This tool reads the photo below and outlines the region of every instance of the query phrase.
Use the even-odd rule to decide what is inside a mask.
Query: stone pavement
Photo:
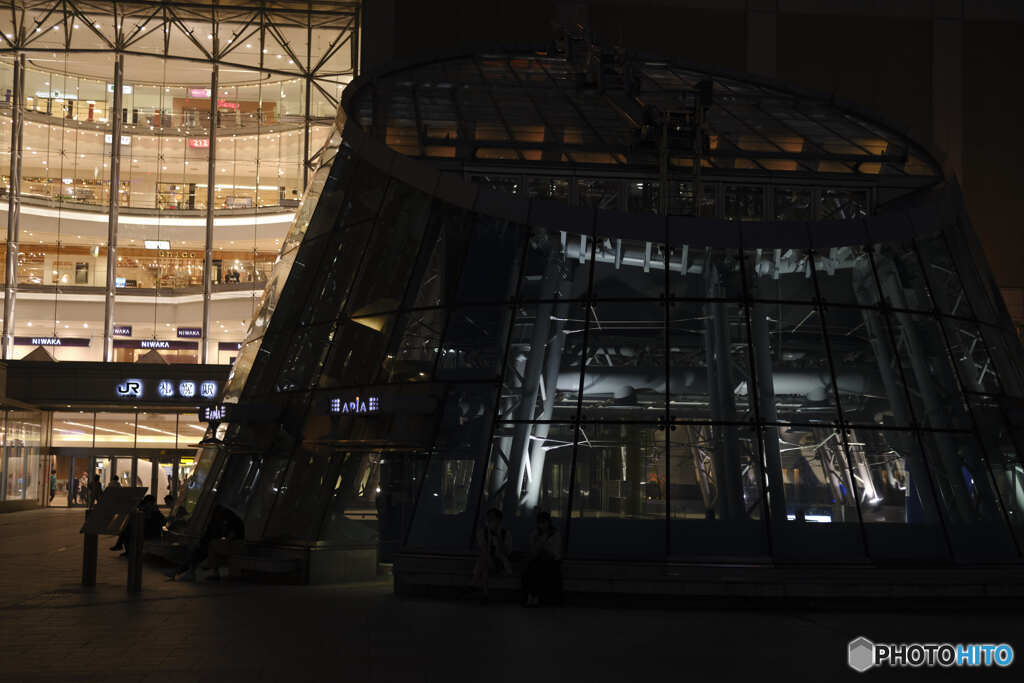
[[[341,586],[270,586],[231,582],[167,583],[157,565],[146,566],[142,595],[129,597],[125,591],[126,562],[105,549],[112,543],[101,536],[98,586],[87,591],[79,587],[81,510],[40,510],[0,515],[0,681],[350,681],[447,683],[478,681],[629,683],[636,681],[869,681],[1021,679],[1022,661],[1007,670],[874,670],[858,676],[845,666],[846,643],[861,634],[875,641],[1010,642],[1024,658],[1024,630],[1019,613],[968,611],[891,612],[676,609],[573,607],[526,610],[515,605],[395,598],[387,581]]]

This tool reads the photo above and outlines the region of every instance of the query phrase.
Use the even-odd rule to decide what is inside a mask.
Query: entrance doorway
[[[125,449],[121,452],[88,448],[57,447],[49,458],[49,472],[54,472],[55,480],[53,488],[54,494],[48,503],[48,507],[86,507],[89,503],[89,484],[93,476],[98,476],[102,490],[108,488],[115,479],[124,487],[144,487],[157,498],[157,505],[164,507],[172,505],[180,490],[182,481],[186,479],[194,466],[194,451],[190,449]]]
[[[48,505],[52,507],[86,507],[89,501],[88,486],[91,472],[93,472],[91,457],[87,456],[63,455],[53,455],[50,459],[50,472],[55,478],[52,484],[52,493]]]

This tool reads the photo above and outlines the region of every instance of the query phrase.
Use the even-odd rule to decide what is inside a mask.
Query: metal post
[[[210,309],[211,291],[213,234],[214,220],[214,205],[216,177],[216,150],[217,98],[219,83],[219,72],[218,65],[213,63],[211,73],[211,93],[208,144],[208,171],[204,271],[202,325],[202,334],[200,362],[204,364],[208,362],[208,336],[210,328]]]
[[[130,523],[132,526],[128,540],[128,546],[127,593],[137,593],[141,591],[142,583],[142,561],[144,537],[144,519],[145,513],[141,510],[135,510],[132,514]]]
[[[111,146],[110,167],[110,187],[108,203],[108,229],[104,329],[104,362],[113,361],[113,330],[115,310],[115,299],[120,178],[120,144],[122,128],[123,79],[124,61],[123,55],[119,54],[114,63]]]
[[[84,586],[96,586],[98,547],[98,535],[86,533],[84,537],[81,584]],[[86,510],[84,513],[87,521],[91,510]]]
[[[13,62],[13,86],[10,173],[8,200],[8,214],[4,293],[3,337],[0,346],[0,356],[5,359],[10,358],[13,352],[15,301],[17,286],[17,264],[19,233],[20,203],[20,183],[22,159],[22,134],[24,115],[24,55],[18,55]]]

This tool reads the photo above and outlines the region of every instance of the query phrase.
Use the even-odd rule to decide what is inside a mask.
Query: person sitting
[[[537,513],[535,529],[530,533],[530,547],[528,560],[523,575],[523,586],[525,597],[525,607],[538,607],[542,602],[553,603],[560,601],[562,588],[561,573],[562,538],[552,521],[550,512],[542,510]]]
[[[481,590],[481,602],[486,603],[489,598],[489,578],[492,573],[511,573],[511,567],[508,558],[508,530],[501,527],[503,515],[499,509],[491,508],[486,512],[485,523],[477,534],[479,554],[474,570],[472,584]]]

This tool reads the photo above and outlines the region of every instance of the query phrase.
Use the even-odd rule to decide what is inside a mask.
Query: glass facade
[[[758,180],[703,165],[709,152],[687,148],[695,162],[680,178],[659,178],[641,163],[586,177],[560,156],[545,168],[524,154],[486,171],[407,159],[421,151],[391,119],[410,115],[405,85],[462,73],[472,92],[483,60],[499,71],[519,56],[448,62],[369,84],[346,93],[346,107],[361,114],[331,136],[228,382],[226,401],[280,410],[277,426],[242,419],[224,428],[224,447],[204,456],[221,478],[201,495],[242,512],[250,540],[377,544],[383,559],[402,551],[471,553],[479,523],[488,507],[502,508],[516,548],[524,546],[538,509],[550,511],[565,538],[567,557],[625,560],[755,558],[815,562],[981,562],[1019,560],[1024,533],[1021,440],[1015,407],[1024,397],[1021,347],[974,239],[956,185],[946,185],[926,203],[898,207],[877,202],[919,172],[919,188],[940,183],[924,160],[904,175],[881,173],[864,185],[827,165],[793,183],[790,168],[765,168]],[[839,133],[819,145],[808,132],[805,150],[818,150],[822,164],[841,164],[834,154],[874,156],[910,143],[861,120],[875,135],[843,149]],[[854,118],[822,103],[824,122]],[[738,86],[708,96],[731,103]],[[767,89],[751,85],[747,95],[770,99]],[[501,149],[524,152],[531,139]],[[672,186],[671,198],[652,190]]]
[[[2,456],[0,460],[0,502],[31,501],[38,500],[42,492],[46,490],[47,485],[41,465],[42,413],[37,411],[17,410],[0,410],[0,418],[3,422],[3,433]]]
[[[172,362],[228,363],[235,355],[309,178],[309,170],[333,124],[342,90],[357,70],[359,6],[334,3],[232,3],[222,6],[170,6],[155,15],[149,2],[13,2],[0,19],[0,165],[4,218],[4,358],[21,358],[41,346],[57,360],[133,361],[152,351]]]

